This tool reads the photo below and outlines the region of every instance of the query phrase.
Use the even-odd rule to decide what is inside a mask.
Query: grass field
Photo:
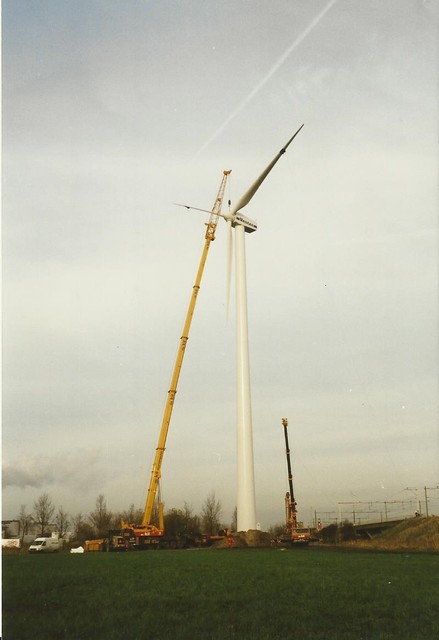
[[[103,553],[76,555],[64,553],[43,556],[20,553],[3,555],[3,640],[93,640],[230,639],[275,640],[279,639],[324,640],[422,640],[439,637],[439,556],[427,554],[360,552],[302,549],[285,550],[263,549],[160,551],[107,554]]]

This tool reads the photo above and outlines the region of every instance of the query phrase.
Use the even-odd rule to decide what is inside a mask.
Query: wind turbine
[[[232,227],[235,231],[235,285],[236,307],[236,383],[237,455],[237,531],[246,531],[250,529],[256,529],[256,511],[251,403],[248,331],[247,296],[245,246],[245,233],[251,233],[257,230],[256,223],[239,212],[249,203],[263,182],[304,125],[301,126],[238,201],[229,214],[224,215],[228,223],[230,236]]]
[[[255,181],[237,202],[229,213],[215,213],[227,220],[228,230],[229,257],[228,274],[228,293],[231,270],[231,245],[232,229],[235,229],[235,286],[236,308],[236,393],[237,447],[237,527],[238,531],[246,531],[250,529],[256,529],[256,509],[252,426],[250,377],[248,331],[247,294],[245,248],[245,233],[251,233],[257,230],[257,223],[244,215],[240,212],[251,200],[263,182],[304,125],[302,124]],[[175,203],[179,206],[200,211],[207,210],[182,204]]]

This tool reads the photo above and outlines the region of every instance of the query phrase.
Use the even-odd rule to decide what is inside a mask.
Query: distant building
[[[32,519],[27,524],[25,532],[23,532],[19,520],[2,520],[2,539],[6,540],[8,539],[21,538],[25,543],[34,541],[32,540],[41,535],[41,525]],[[52,523],[45,526],[44,535],[50,537],[52,533],[56,533],[58,529],[56,523]]]
[[[16,538],[20,536],[20,522],[17,520],[2,520],[2,539]]]

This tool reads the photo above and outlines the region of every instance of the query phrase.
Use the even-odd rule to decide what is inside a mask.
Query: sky
[[[2,1],[3,117],[2,185],[3,299],[2,388],[3,518],[15,518],[23,504],[31,513],[35,499],[44,492],[72,515],[90,513],[100,493],[112,511],[144,506],[159,430],[176,353],[204,241],[206,214],[175,207],[177,201],[210,210],[225,169],[232,169],[225,197],[235,203],[302,123],[302,130],[243,212],[258,222],[258,232],[246,236],[250,360],[257,520],[263,529],[284,520],[284,495],[288,489],[282,417],[288,417],[295,495],[301,521],[344,517],[344,510],[388,502],[411,510],[410,500],[423,499],[423,487],[439,487],[438,392],[438,9],[430,0],[308,0],[160,1],[64,0]],[[162,469],[162,496],[166,508],[182,508],[186,501],[197,513],[212,490],[221,504],[224,523],[230,523],[236,503],[235,330],[233,295],[229,314],[226,297],[226,225],[221,219],[209,254],[187,346]],[[432,509],[439,513],[439,490],[430,491]]]

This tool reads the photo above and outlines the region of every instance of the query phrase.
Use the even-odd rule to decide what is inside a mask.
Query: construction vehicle
[[[312,536],[309,528],[305,528],[297,521],[297,503],[294,496],[292,469],[287,427],[288,427],[288,419],[283,417],[282,422],[284,430],[288,476],[289,488],[289,493],[287,490],[285,497],[286,524],[287,538],[282,540],[282,543],[297,544],[308,544],[311,540]]]
[[[58,534],[54,533],[50,536],[37,537],[30,545],[28,549],[29,553],[45,553],[58,552],[62,549],[63,541],[59,539]]]
[[[123,528],[125,529],[109,530],[107,535],[109,536],[97,539],[86,540],[84,544],[84,550],[86,553],[91,552],[104,552],[113,551],[111,552],[127,551],[135,549],[135,545],[136,541],[133,529]]]
[[[208,253],[211,243],[215,238],[215,234],[220,214],[226,186],[231,170],[224,170],[219,189],[208,221],[206,225],[205,241],[183,328],[166,402],[153,464],[143,517],[141,525],[136,525],[122,522],[122,529],[127,528],[132,529],[136,540],[135,544],[136,548],[166,543],[164,527],[163,505],[160,495],[160,486],[161,470],[168,432],[180,375],[192,320]],[[158,522],[153,523],[156,500],[157,506]]]
[[[206,224],[205,241],[181,337],[166,402],[153,464],[143,517],[141,525],[122,521],[120,530],[113,530],[109,532],[108,538],[97,541],[87,541],[86,551],[99,551],[103,550],[116,551],[134,549],[145,549],[169,547],[175,547],[180,543],[175,540],[170,540],[165,535],[163,505],[160,495],[160,486],[161,470],[168,432],[184,356],[189,336],[189,332],[193,316],[202,277],[210,245],[215,238],[215,233],[219,218],[222,214],[221,209],[226,186],[231,170],[224,170],[219,189],[209,219]],[[196,208],[184,205],[187,209]]]

